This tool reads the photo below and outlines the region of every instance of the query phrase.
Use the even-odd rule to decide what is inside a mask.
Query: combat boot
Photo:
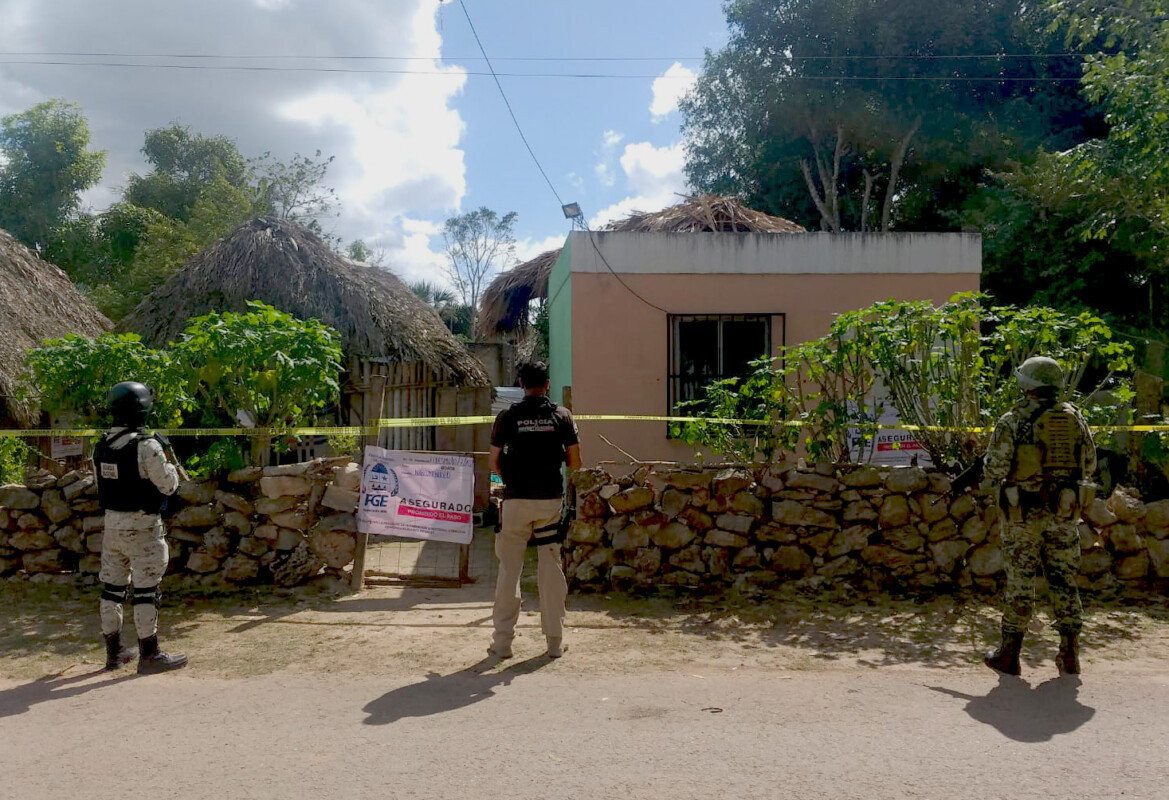
[[[1007,675],[1017,676],[1021,675],[1020,654],[1024,635],[1022,631],[1009,631],[1004,628],[1002,632],[1002,643],[998,650],[987,653],[984,658],[984,663],[989,667]]]
[[[136,654],[132,649],[121,645],[120,633],[102,635],[105,641],[107,657],[104,669],[110,671],[117,669],[133,660]]]
[[[1065,674],[1076,675],[1080,674],[1080,668],[1078,658],[1078,632],[1060,630],[1060,643],[1056,658],[1056,666],[1061,675]]]
[[[158,644],[157,636],[153,636],[140,640],[140,654],[137,670],[138,674],[154,674],[181,668],[187,664],[188,658],[182,655],[172,656],[160,650]]]

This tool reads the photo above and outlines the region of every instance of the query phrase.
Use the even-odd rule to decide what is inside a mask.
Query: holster
[[[561,543],[565,540],[572,520],[575,516],[575,508],[567,503],[562,507],[561,518],[554,523],[534,529],[533,534],[528,543],[528,547],[537,547],[545,545]]]

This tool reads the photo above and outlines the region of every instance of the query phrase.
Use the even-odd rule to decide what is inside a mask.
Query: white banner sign
[[[471,542],[473,534],[472,512],[474,488],[474,463],[472,457],[387,450],[367,445],[365,452],[362,485],[356,519],[359,532],[467,544]]]

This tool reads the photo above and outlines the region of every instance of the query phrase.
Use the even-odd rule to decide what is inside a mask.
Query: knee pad
[[[123,604],[127,598],[127,586],[108,583],[104,583],[100,599],[119,604]]]
[[[161,592],[159,586],[143,588],[134,587],[133,605],[153,605],[157,608],[161,603]]]

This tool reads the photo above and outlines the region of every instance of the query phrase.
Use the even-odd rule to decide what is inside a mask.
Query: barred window
[[[714,381],[727,378],[740,378],[748,376],[750,362],[771,355],[772,315],[671,315],[669,319],[669,413],[677,415],[679,403],[704,399],[706,386]]]

